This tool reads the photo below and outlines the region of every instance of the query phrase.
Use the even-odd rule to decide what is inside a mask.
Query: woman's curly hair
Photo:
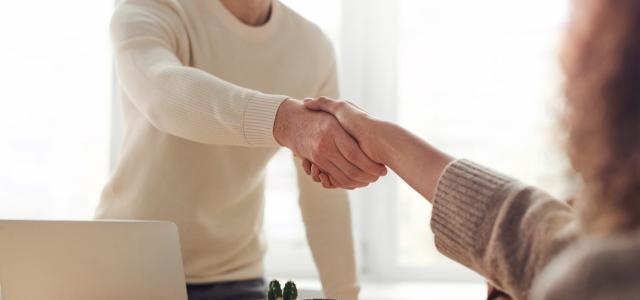
[[[567,81],[566,86],[567,109],[564,120],[568,136],[567,151],[573,166],[583,179],[584,187],[577,203],[583,225],[590,232],[620,232],[640,228],[640,0],[575,0],[574,14],[568,31],[563,61]]]

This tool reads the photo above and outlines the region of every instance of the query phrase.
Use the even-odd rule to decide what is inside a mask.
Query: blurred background
[[[456,156],[469,158],[548,190],[560,199],[572,195],[571,184],[565,180],[566,163],[559,148],[552,146],[562,92],[562,80],[557,58],[569,7],[569,0],[446,0],[281,0],[286,4],[320,26],[334,43],[339,58],[342,95],[380,117],[397,122]],[[91,217],[101,191],[117,158],[121,133],[121,127],[114,86],[108,25],[114,1],[55,0],[7,1],[0,12],[0,147],[0,218],[57,219],[86,219]],[[436,252],[429,226],[430,206],[392,173],[372,187],[352,193],[352,210],[359,266],[366,299],[411,299],[423,293],[442,294],[445,299],[483,299],[485,287],[479,278]],[[269,166],[265,229],[269,242],[267,263],[268,277],[300,279],[303,287],[311,290],[320,288],[298,208],[294,168],[289,158],[290,152],[282,150]],[[449,295],[453,286],[458,294]]]

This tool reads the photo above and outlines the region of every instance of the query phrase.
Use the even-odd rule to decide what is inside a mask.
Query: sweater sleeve
[[[153,1],[131,1],[119,6],[113,15],[110,28],[114,50],[116,71],[120,86],[128,98],[142,115],[158,130],[199,143],[250,146],[277,146],[272,130],[277,109],[286,96],[265,94],[235,85],[202,70],[185,65],[190,47],[184,24],[181,20],[179,7],[170,7],[169,2]]]
[[[534,279],[549,262],[556,255],[575,239],[577,232],[577,222],[574,210],[566,204],[555,199],[543,191],[524,185],[517,181],[466,160],[460,160],[449,165],[442,175],[438,184],[431,221],[431,226],[434,233],[436,246],[441,253],[479,273],[501,289],[518,299],[527,299]]]

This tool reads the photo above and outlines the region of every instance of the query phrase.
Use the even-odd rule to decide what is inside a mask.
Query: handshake
[[[319,182],[326,188],[336,188],[353,189],[367,186],[387,173],[384,139],[373,132],[382,122],[372,118],[365,112],[349,102],[320,97],[316,99],[306,99],[302,102],[297,100],[287,99],[280,105],[274,124],[274,136],[280,144],[292,150],[294,154],[302,159],[305,172],[312,177],[314,181]]]

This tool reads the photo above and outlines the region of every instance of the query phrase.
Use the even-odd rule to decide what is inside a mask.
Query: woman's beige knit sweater
[[[477,272],[517,299],[640,299],[640,234],[636,233],[596,238],[580,234],[578,218],[573,209],[542,191],[526,185],[466,160],[459,160],[448,166],[438,183],[431,223],[437,248],[443,254]]]

